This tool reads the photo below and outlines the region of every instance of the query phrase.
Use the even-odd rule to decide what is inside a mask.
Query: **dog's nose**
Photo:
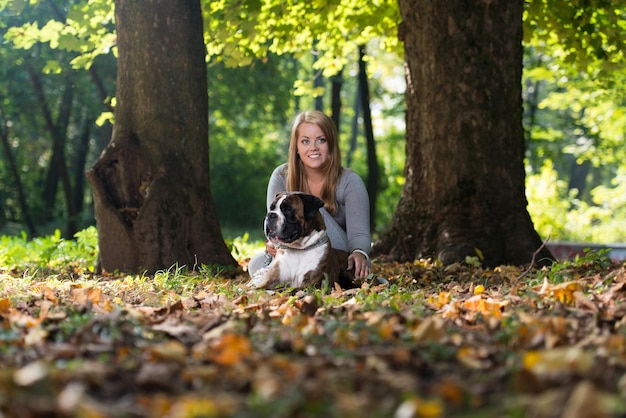
[[[268,212],[267,218],[271,220],[276,219],[278,215],[276,213],[272,212],[270,212],[269,214]]]

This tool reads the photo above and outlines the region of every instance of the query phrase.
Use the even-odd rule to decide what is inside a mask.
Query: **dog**
[[[348,252],[333,249],[327,235],[325,222],[319,210],[324,205],[323,201],[315,196],[299,192],[283,192],[276,195],[264,220],[264,230],[267,238],[277,250],[275,257],[268,266],[256,272],[249,284],[253,287],[270,289],[279,286],[288,287],[296,289],[320,284],[327,277],[331,286],[337,281],[341,284],[350,283],[352,279],[347,269]]]

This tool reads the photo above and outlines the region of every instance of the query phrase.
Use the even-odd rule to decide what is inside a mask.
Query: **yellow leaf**
[[[216,417],[221,416],[220,410],[213,400],[207,399],[206,397],[184,396],[176,401],[176,402],[172,407],[171,411],[167,416],[178,417]]]
[[[485,316],[490,317],[501,318],[502,314],[501,309],[507,305],[509,301],[498,301],[490,298],[484,299],[480,295],[476,295],[467,300],[462,303],[462,307],[468,310],[477,312]]]
[[[212,344],[211,349],[214,351],[208,357],[210,360],[221,365],[228,366],[234,365],[239,363],[252,354],[252,347],[248,339],[244,336],[238,334],[228,333],[223,335],[219,340]]]
[[[550,284],[545,277],[544,282],[539,291],[539,294],[545,295],[554,299],[559,302],[563,304],[569,305],[573,304],[576,300],[574,293],[581,290],[579,283],[575,281],[571,281],[562,283],[555,285]]]
[[[440,400],[425,400],[416,397],[416,398],[406,400],[399,406],[394,415],[397,418],[436,418],[444,416],[444,409]]]
[[[450,302],[451,298],[451,296],[449,292],[444,291],[439,293],[436,297],[430,295],[427,302],[433,305],[438,309],[439,309]]]
[[[395,316],[381,321],[379,328],[379,335],[383,340],[387,340],[393,338],[396,329],[398,324],[398,320]]]
[[[540,356],[539,352],[535,351],[529,351],[524,354],[523,359],[523,367],[528,370],[529,370],[533,369],[535,365],[539,362],[540,358]]]
[[[475,295],[479,295],[485,292],[485,289],[483,285],[479,285],[474,288],[474,293]]]

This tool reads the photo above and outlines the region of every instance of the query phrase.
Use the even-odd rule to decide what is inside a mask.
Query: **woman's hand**
[[[268,241],[265,242],[266,247],[266,251],[273,257],[275,257],[277,251],[272,242],[268,240]]]
[[[367,277],[370,273],[370,269],[369,264],[365,255],[357,251],[351,253],[348,257],[348,270],[353,270],[355,278],[363,278]]]

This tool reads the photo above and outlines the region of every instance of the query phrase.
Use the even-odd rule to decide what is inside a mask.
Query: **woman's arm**
[[[286,191],[286,164],[283,164],[274,169],[268,183],[266,201],[266,208],[269,212],[269,207],[273,201],[276,194]]]
[[[365,185],[360,177],[354,172],[350,170],[344,170],[345,179],[342,179],[342,184],[345,180],[345,187],[342,188],[345,194],[345,206],[346,228],[347,235],[350,251],[359,250],[364,252],[368,259],[371,247],[369,197]]]
[[[353,270],[356,278],[365,278],[371,273],[371,262],[369,256],[371,247],[369,197],[362,179],[353,171],[344,169],[344,173],[341,183],[341,191],[344,195],[345,209],[346,229],[350,253],[348,259],[348,269]]]

